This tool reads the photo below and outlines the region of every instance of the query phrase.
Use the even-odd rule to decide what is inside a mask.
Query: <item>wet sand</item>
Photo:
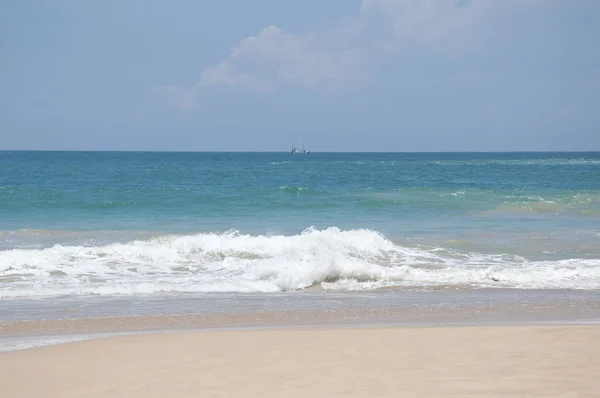
[[[347,294],[294,295],[285,297],[255,296],[224,297],[220,295],[195,297],[182,297],[163,299],[139,299],[134,302],[127,298],[114,299],[110,301],[94,299],[55,300],[49,305],[34,301],[30,303],[19,300],[0,303],[0,352],[3,337],[23,337],[96,334],[234,328],[315,327],[382,327],[479,326],[571,324],[600,324],[600,294],[587,292],[472,292],[445,292],[433,295],[429,292],[379,292],[369,294]]]
[[[123,336],[0,354],[0,396],[7,397],[328,397],[334,396],[357,397],[387,396],[392,397],[595,397],[600,389],[600,326],[531,326],[495,327],[354,329],[213,331]]]

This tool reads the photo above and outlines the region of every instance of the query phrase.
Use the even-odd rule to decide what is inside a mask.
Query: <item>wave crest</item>
[[[378,232],[366,229],[342,230],[334,227],[323,230],[310,228],[297,235],[252,236],[233,230],[222,234],[212,233],[181,236],[164,236],[152,239],[96,246],[55,246],[43,249],[16,249],[0,251],[0,297],[17,297],[47,295],[118,294],[169,292],[248,292],[253,291],[272,292],[320,287],[326,289],[371,289],[394,286],[424,287],[453,286],[531,288],[569,288],[600,289],[600,259],[573,259],[535,262],[513,255],[488,255],[435,248],[412,248],[396,244]]]

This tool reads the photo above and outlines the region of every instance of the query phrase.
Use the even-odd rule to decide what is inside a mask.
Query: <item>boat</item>
[[[298,150],[295,146],[296,145],[292,145],[291,155],[292,154],[309,154],[310,152],[310,150],[307,151],[305,148],[303,142],[302,144],[302,150]]]

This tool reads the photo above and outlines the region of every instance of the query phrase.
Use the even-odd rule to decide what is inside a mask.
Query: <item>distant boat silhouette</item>
[[[295,146],[296,145],[292,145],[291,155],[292,154],[309,154],[310,152],[310,150],[305,150],[304,145],[302,142],[302,150],[298,150]]]

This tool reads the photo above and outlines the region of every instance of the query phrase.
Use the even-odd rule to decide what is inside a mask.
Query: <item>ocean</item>
[[[399,298],[428,302],[446,291],[463,301],[467,297],[510,297],[499,292],[536,297],[555,297],[559,293],[588,299],[600,292],[600,153],[312,153],[305,155],[281,153],[46,152],[0,151],[0,321],[32,318],[44,307],[46,316],[59,318],[65,308],[80,308],[79,316],[120,315],[164,311],[165,299],[171,303],[168,314],[207,306],[201,297],[210,297],[211,303],[226,302],[243,310],[246,297],[257,308],[276,297],[275,304],[314,307],[324,298],[340,297],[354,307],[382,298],[381,307]],[[147,306],[99,305],[108,313],[89,303],[138,302],[142,297]]]

